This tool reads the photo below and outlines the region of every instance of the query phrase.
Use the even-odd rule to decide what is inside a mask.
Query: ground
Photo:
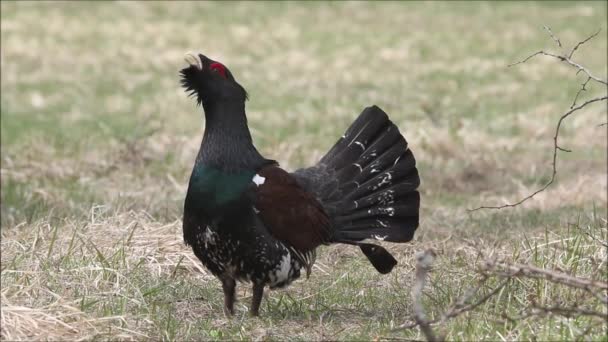
[[[606,102],[588,106],[565,121],[561,144],[573,152],[560,152],[556,184],[518,208],[470,212],[466,209],[518,200],[544,184],[551,176],[552,139],[556,121],[569,108],[585,77],[574,69],[542,56],[515,67],[506,66],[540,49],[560,51],[542,27],[548,25],[567,49],[599,29],[601,34],[577,50],[575,59],[606,80],[607,68],[606,2],[511,3],[371,2],[292,3],[34,2],[1,2],[1,264],[1,339],[162,339],[173,340],[198,339],[424,339],[420,329],[394,329],[413,321],[411,292],[416,252],[432,247],[437,254],[423,300],[429,318],[438,318],[480,276],[476,263],[487,254],[606,282],[606,250],[595,240],[606,235],[607,147]],[[251,293],[247,285],[239,287],[236,317],[223,317],[221,285],[182,243],[181,214],[188,177],[204,129],[203,114],[179,87],[178,73],[186,51],[198,51],[225,63],[249,93],[248,116],[252,135],[261,152],[290,170],[316,162],[364,107],[375,104],[384,109],[403,132],[415,154],[422,180],[421,224],[412,244],[384,244],[400,262],[390,275],[379,275],[357,249],[347,246],[322,247],[310,279],[298,281],[288,289],[268,292],[258,319],[246,315]],[[605,340],[606,321],[582,314],[569,319],[558,315],[517,319],[533,303],[584,303],[590,311],[607,309],[576,291],[549,281],[517,278],[505,285],[493,298],[471,311],[434,326],[435,331],[455,340],[584,339]],[[596,84],[581,95],[588,99],[607,90]],[[499,283],[501,277],[491,277],[484,291]]]

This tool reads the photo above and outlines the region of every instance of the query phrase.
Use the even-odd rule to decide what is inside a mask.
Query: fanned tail
[[[333,221],[333,242],[359,245],[363,252],[380,273],[388,273],[397,262],[383,247],[359,242],[366,239],[396,242],[407,242],[411,240],[419,223],[420,196],[417,190],[420,180],[414,156],[407,143],[397,127],[391,122],[386,113],[376,106],[372,106],[365,109],[347,130],[344,135],[316,165],[310,168],[297,170],[294,174],[301,184],[316,195]]]

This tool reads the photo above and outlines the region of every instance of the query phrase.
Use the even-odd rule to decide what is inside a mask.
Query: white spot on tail
[[[256,207],[253,207],[254,212],[257,214],[260,212]]]
[[[395,209],[392,207],[385,207],[383,208],[379,208],[379,210],[380,212],[389,216],[394,216],[395,214]]]
[[[357,167],[357,169],[358,167],[361,173],[362,171],[362,166],[360,164],[356,163],[352,164]]]
[[[371,174],[377,173],[381,171],[382,171],[379,167],[378,169],[379,163],[379,161],[377,160],[370,164],[371,169],[372,167]]]
[[[385,205],[390,204],[394,202],[394,191],[392,190],[387,190],[383,192],[378,196],[378,201],[381,205]]]
[[[400,155],[394,162],[393,166],[397,164],[401,157]]]
[[[261,176],[257,174],[253,177],[252,181],[257,185],[255,186],[259,186],[265,183],[265,179],[267,178]]]
[[[375,235],[374,234],[373,238],[380,241],[384,241],[388,236],[388,235],[383,236]]]
[[[389,171],[385,173],[384,176],[377,185],[372,187],[372,190],[376,190],[383,186],[385,184],[391,184],[392,175],[390,171]]]
[[[362,149],[364,151],[365,151],[365,147],[364,144],[358,141],[354,141],[355,144],[359,145]]]

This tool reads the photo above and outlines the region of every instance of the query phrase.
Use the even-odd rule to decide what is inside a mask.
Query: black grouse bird
[[[185,243],[191,246],[194,253],[211,272],[220,279],[224,293],[224,311],[233,315],[236,281],[252,282],[253,295],[250,313],[257,316],[265,287],[276,288],[288,285],[305,271],[308,276],[315,261],[316,249],[319,245],[345,244],[358,246],[374,267],[382,274],[390,272],[397,262],[387,250],[363,240],[406,242],[411,240],[419,223],[420,196],[417,190],[420,181],[413,154],[403,136],[382,110],[376,106],[366,108],[331,149],[316,165],[290,173],[280,168],[276,161],[264,158],[254,146],[247,122],[245,110],[246,92],[226,66],[203,55],[186,54],[187,67],[181,70],[181,84],[204,109],[206,128],[190,179],[184,207],[183,230]]]

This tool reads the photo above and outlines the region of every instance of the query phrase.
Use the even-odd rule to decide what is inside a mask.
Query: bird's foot
[[[226,318],[232,318],[234,315],[234,310],[235,309],[224,306],[223,311]]]

